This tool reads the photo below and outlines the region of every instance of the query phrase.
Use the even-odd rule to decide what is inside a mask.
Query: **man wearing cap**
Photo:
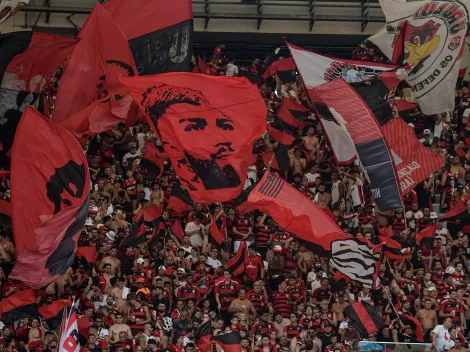
[[[139,278],[143,278],[146,282],[148,279],[148,277],[143,267],[143,266],[145,262],[143,258],[138,258],[135,262],[135,266],[132,270],[132,274],[131,278],[132,282],[137,282],[135,281]]]

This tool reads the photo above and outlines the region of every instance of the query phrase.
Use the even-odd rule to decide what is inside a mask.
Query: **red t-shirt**
[[[244,262],[245,266],[245,273],[250,281],[254,281],[259,275],[263,266],[263,262],[261,258],[257,255],[253,256],[255,257],[250,257],[246,258]]]

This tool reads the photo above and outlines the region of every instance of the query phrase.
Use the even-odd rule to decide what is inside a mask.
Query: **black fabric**
[[[17,32],[2,34],[0,36],[0,83],[3,79],[3,76],[6,69],[11,60],[17,55],[23,53],[28,47],[30,43],[33,33],[32,31],[24,31],[22,32]]]

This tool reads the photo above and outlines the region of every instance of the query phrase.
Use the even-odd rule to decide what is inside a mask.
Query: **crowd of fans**
[[[393,231],[393,238],[407,250],[402,260],[381,260],[379,268],[383,288],[373,291],[351,281],[342,286],[333,277],[335,272],[327,261],[298,243],[295,236],[278,227],[267,214],[255,211],[242,216],[228,202],[220,204],[194,204],[190,212],[178,214],[167,207],[172,185],[178,178],[168,161],[160,178],[147,182],[138,165],[148,141],[161,146],[147,123],[141,122],[129,129],[122,122],[111,131],[96,136],[86,148],[92,183],[89,215],[78,245],[97,247],[98,259],[90,268],[78,259],[67,272],[42,290],[36,290],[39,307],[65,298],[76,302],[79,313],[79,326],[82,351],[197,352],[197,328],[207,320],[211,321],[213,336],[239,330],[242,337],[241,348],[243,352],[334,352],[368,350],[394,350],[395,342],[416,342],[416,330],[399,319],[403,314],[415,316],[424,327],[427,352],[435,347],[440,351],[466,351],[466,338],[470,330],[469,226],[452,220],[439,224],[432,248],[416,245],[416,234],[437,221],[437,212],[446,212],[470,191],[470,152],[465,141],[469,132],[465,121],[470,102],[467,88],[456,91],[456,109],[452,115],[424,116],[417,106],[405,119],[429,148],[447,157],[442,170],[428,178],[405,197],[406,209],[382,213],[375,207],[366,178],[358,165],[338,167],[300,77],[297,82],[286,85],[279,81],[260,84],[260,90],[268,107],[268,123],[280,106],[282,97],[288,97],[312,109],[310,116],[304,120],[305,129],[297,133],[302,142],[290,150],[290,167],[288,171],[273,170],[322,208],[332,210],[340,227],[352,236],[365,237],[377,244],[378,229],[389,225]],[[56,351],[59,332],[50,330],[39,317],[1,326],[0,350]],[[182,221],[185,235],[181,240],[168,230],[156,234],[149,228],[148,241],[133,248],[122,248],[120,244],[130,230],[133,216],[151,204],[163,207],[163,220],[168,223],[177,217]],[[342,313],[348,305],[363,300],[373,305],[384,321],[386,327],[374,334],[362,337]],[[4,229],[0,232],[0,281],[3,298],[27,288],[20,282],[10,281],[8,277],[15,260],[15,251],[11,231]],[[235,253],[242,239],[249,241],[249,256],[245,261],[246,270],[236,278],[224,266]],[[207,63],[218,74],[236,75],[239,71],[233,60],[227,60],[219,46]],[[219,249],[203,240],[208,234],[211,213],[226,240]],[[250,168],[246,186],[258,181],[267,167],[261,159]],[[380,60],[372,50],[361,46],[354,54],[354,59]],[[272,150],[277,143],[266,135],[257,141],[258,151]],[[9,178],[1,179],[0,198],[9,199]],[[247,69],[256,74],[264,62],[256,58]],[[378,342],[390,342],[386,347]]]

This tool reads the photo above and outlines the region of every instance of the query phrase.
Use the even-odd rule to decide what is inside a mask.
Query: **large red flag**
[[[146,75],[169,72],[190,70],[193,45],[193,19],[192,2],[188,0],[131,0],[111,0],[104,5],[123,32],[128,42],[134,57],[140,75]]]
[[[77,39],[36,32],[16,32],[0,35],[0,165],[0,169],[9,170],[10,166],[10,160],[9,153],[14,141],[15,134],[19,121],[26,106],[35,102],[39,93],[46,85],[62,63],[78,43]]]
[[[154,181],[158,177],[160,177],[164,170],[164,166],[163,162],[167,159],[167,156],[160,152],[156,146],[154,142],[145,142],[145,152],[141,160],[139,165],[139,169],[144,173],[147,180]]]
[[[86,158],[78,142],[66,130],[45,118],[29,106],[25,111],[19,124],[12,150],[11,194],[12,198],[12,220],[17,259],[10,278],[21,281],[33,288],[43,287],[64,273],[70,266],[74,260],[77,241],[88,214],[90,179]]]
[[[429,226],[420,231],[416,236],[416,241],[418,245],[421,245],[421,242],[425,239],[432,239],[435,237],[437,226],[436,224]]]
[[[158,134],[163,145],[182,184],[187,189],[193,201],[205,203],[227,201],[235,198],[241,193],[246,177],[254,141],[265,132],[265,122],[266,106],[256,86],[250,83],[247,79],[238,77],[218,77],[189,73],[169,73],[148,77],[122,78],[122,82],[128,87],[135,100],[139,103],[154,131]]]
[[[275,61],[267,68],[262,77],[266,79],[267,78],[276,74],[277,74],[280,80],[284,83],[290,83],[295,82],[296,74],[295,75],[296,66],[292,57],[282,59]]]
[[[388,147],[393,157],[394,162],[400,185],[400,191],[402,196],[414,189],[417,184],[425,180],[436,171],[441,169],[444,163],[444,157],[425,147],[416,137],[414,130],[407,125],[401,118],[395,117],[381,127],[382,132]]]
[[[57,95],[53,116],[53,121],[59,124],[70,118],[82,120],[84,116],[73,117],[95,101],[115,94],[114,90],[120,87],[119,76],[132,76],[138,73],[126,39],[122,31],[102,5],[98,3],[87,19],[78,36],[80,40],[66,64]],[[121,120],[117,117],[116,124]],[[77,125],[73,122],[72,126]]]
[[[384,255],[390,260],[401,260],[404,258],[404,254],[402,250],[402,246],[397,242],[393,240],[390,238],[382,236],[378,236],[379,242],[383,244]]]
[[[273,173],[266,172],[262,179],[248,196],[249,203],[271,216],[276,223],[290,233],[294,234],[296,238],[317,253],[330,259],[330,264],[342,273],[350,278],[359,282],[368,287],[378,287],[377,274],[377,263],[380,258],[380,246],[375,247],[368,241],[364,239],[351,237],[342,232],[335,222],[314,203],[293,187]]]

